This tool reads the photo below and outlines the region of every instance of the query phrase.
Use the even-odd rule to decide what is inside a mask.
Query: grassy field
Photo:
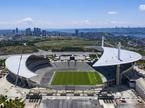
[[[97,72],[55,72],[55,74],[51,83],[51,85],[93,85],[102,84],[102,80],[100,76]]]
[[[19,45],[15,46],[10,46],[0,47],[0,55],[14,54],[27,53],[37,52],[37,49],[32,46],[22,46]]]
[[[92,45],[96,45],[97,41],[93,41],[80,39],[74,39],[66,40],[68,39],[64,40],[58,40],[54,39],[56,40],[51,40],[47,41],[39,42],[34,45],[39,46],[54,46],[52,47],[60,46],[58,47],[62,46],[60,47],[71,46],[83,46]]]
[[[85,46],[92,46],[97,45],[97,41],[93,41],[80,39],[68,39],[60,40],[56,39],[54,40],[49,40],[41,42],[38,42],[34,44],[37,48],[45,50],[61,51],[83,51]]]

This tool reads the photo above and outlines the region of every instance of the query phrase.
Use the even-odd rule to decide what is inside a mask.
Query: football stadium
[[[88,54],[82,53],[71,53],[59,52],[61,53],[57,54],[54,52],[51,54],[56,56],[54,60],[48,58],[49,54],[44,55],[34,54],[25,54],[10,56],[6,61],[6,67],[9,71],[9,74],[7,75],[7,79],[12,82],[12,83],[22,87],[41,87],[59,90],[68,89],[82,90],[94,88],[99,87],[103,87],[115,85],[119,85],[119,84],[123,83],[125,73],[133,71],[133,67],[136,61],[140,60],[141,59],[141,55],[135,52],[130,51],[122,49],[121,48],[120,44],[119,43],[117,48],[108,47],[104,47],[103,42],[102,40],[102,46],[100,46],[101,51],[100,49],[99,53],[102,54],[98,57],[92,60],[90,60]]]

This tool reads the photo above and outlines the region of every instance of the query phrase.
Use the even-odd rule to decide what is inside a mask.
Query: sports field
[[[93,85],[102,84],[102,80],[100,76],[97,72],[55,72],[54,76],[52,80],[51,85]]]

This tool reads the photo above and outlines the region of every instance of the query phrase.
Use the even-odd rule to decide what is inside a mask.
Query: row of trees
[[[8,97],[6,96],[2,96],[1,94],[0,99],[0,108],[24,108],[25,104],[24,105],[24,101],[21,101],[23,100],[18,98],[12,99],[8,99]]]
[[[0,66],[5,66],[5,60],[0,60]]]
[[[144,69],[145,69],[145,60],[140,60],[136,62],[139,67],[139,68]]]

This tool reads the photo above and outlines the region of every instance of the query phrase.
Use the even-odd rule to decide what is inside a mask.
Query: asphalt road
[[[71,55],[69,54],[76,55],[83,55],[88,56],[90,54],[96,54],[92,52],[55,52],[47,51],[39,50],[39,52],[33,53],[29,53],[27,54],[32,54],[45,55],[49,55],[56,54],[57,56],[64,55]],[[13,56],[11,55],[0,55],[0,59],[6,59],[10,56]],[[21,55],[19,54],[12,54],[15,55]],[[23,53],[23,55],[24,55],[24,54]]]

